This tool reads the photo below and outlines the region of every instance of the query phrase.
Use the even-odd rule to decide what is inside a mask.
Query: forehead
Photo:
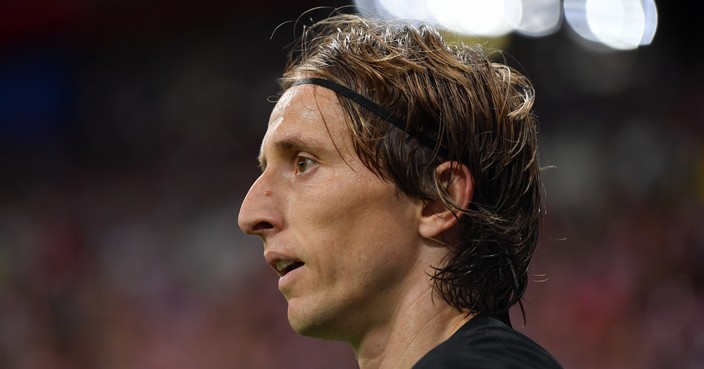
[[[349,131],[345,122],[344,113],[334,92],[325,88],[313,85],[299,85],[288,89],[281,97],[275,106],[270,117],[266,134],[262,142],[260,161],[263,161],[268,149],[295,144],[302,144],[323,146],[327,144],[336,146],[344,144]]]
[[[272,112],[269,123],[269,128],[276,124],[285,116],[290,116],[311,119],[319,117],[321,115],[341,115],[342,111],[336,94],[331,90],[318,86],[310,84],[305,84],[292,87],[285,91],[276,104]]]

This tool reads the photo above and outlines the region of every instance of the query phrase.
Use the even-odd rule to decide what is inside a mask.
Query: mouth
[[[299,261],[293,260],[287,260],[283,259],[281,260],[277,260],[274,265],[275,269],[281,278],[290,272],[304,265],[304,263]]]

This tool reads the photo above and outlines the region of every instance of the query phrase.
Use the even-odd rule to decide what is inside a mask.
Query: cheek
[[[329,259],[324,265],[335,265],[341,273],[346,271],[346,265],[369,263],[369,259],[381,254],[391,257],[401,257],[393,253],[399,253],[398,248],[408,244],[417,233],[414,202],[406,198],[398,198],[394,185],[382,182],[371,173],[359,174],[364,171],[358,169],[356,173],[347,171],[339,172],[326,178],[316,178],[316,183],[288,200],[288,215],[289,225],[297,239],[306,250],[307,257]]]
[[[348,191],[343,190],[336,185],[337,191],[322,191],[306,206],[307,210],[303,211],[307,229],[313,229],[323,237],[336,239],[342,241],[349,238],[369,238],[384,237],[385,224],[394,223],[395,212],[386,204],[384,193],[379,191],[371,191],[367,188],[363,187]]]
[[[340,272],[345,272],[348,265],[358,269],[361,264],[371,266],[388,261],[404,259],[412,242],[417,239],[417,228],[414,222],[412,208],[405,203],[397,199],[394,191],[383,188],[365,188],[358,191],[355,196],[345,196],[324,211],[312,212],[307,229],[317,230],[309,235],[318,238],[315,243],[320,247],[325,247],[324,254],[328,257],[345,259],[337,262],[337,266],[341,268]]]

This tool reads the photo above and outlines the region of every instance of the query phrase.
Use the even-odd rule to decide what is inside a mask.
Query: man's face
[[[263,240],[265,260],[281,275],[277,286],[288,301],[288,317],[293,328],[301,334],[334,339],[353,340],[386,320],[395,309],[399,309],[406,289],[411,288],[410,276],[425,268],[418,265],[419,242],[418,221],[422,211],[422,202],[399,194],[393,184],[381,180],[365,167],[354,152],[342,110],[333,91],[311,85],[299,85],[287,90],[273,110],[261,149],[260,159],[263,171],[246,196],[239,215],[239,224],[244,232],[260,236]]]

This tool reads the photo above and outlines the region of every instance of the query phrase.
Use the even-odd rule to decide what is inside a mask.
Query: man
[[[345,341],[353,345],[360,368],[559,368],[559,364],[537,344],[510,328],[507,310],[521,299],[527,284],[527,267],[537,242],[541,211],[541,186],[536,155],[536,123],[531,111],[534,95],[529,81],[508,67],[488,61],[479,47],[447,46],[432,28],[380,22],[351,15],[337,15],[307,27],[282,78],[282,95],[273,110],[259,156],[262,172],[244,199],[238,220],[243,231],[263,239],[265,259],[279,275],[278,287],[287,300],[290,325],[301,335]]]

